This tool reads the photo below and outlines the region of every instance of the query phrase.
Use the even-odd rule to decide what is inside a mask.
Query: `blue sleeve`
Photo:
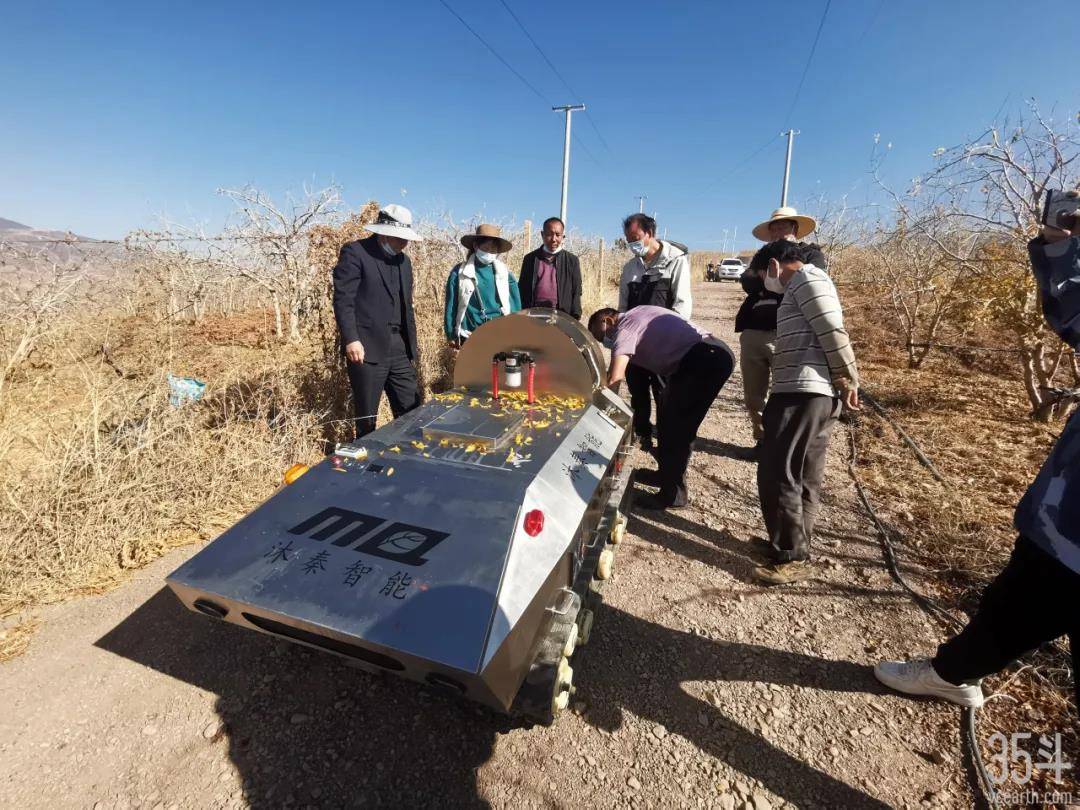
[[[511,313],[520,311],[522,308],[520,291],[518,283],[513,274],[508,274],[509,289],[510,295],[510,309]]]
[[[457,285],[458,274],[457,267],[449,274],[445,292],[444,325],[444,330],[448,340],[456,340],[456,328],[455,317],[457,306]]]
[[[1075,237],[1048,244],[1042,236],[1029,242],[1029,253],[1033,274],[1039,287],[1044,317],[1051,328],[1074,350],[1080,348],[1080,237]]]

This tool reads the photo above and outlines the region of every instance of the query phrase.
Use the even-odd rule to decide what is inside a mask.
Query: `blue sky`
[[[156,215],[217,226],[227,210],[215,188],[250,183],[279,195],[306,182],[339,182],[347,202],[403,202],[419,213],[538,220],[558,211],[563,119],[547,103],[585,102],[606,146],[586,119],[576,114],[570,191],[569,224],[587,233],[613,237],[640,193],[671,237],[698,247],[718,247],[723,228],[738,229],[740,247],[752,244],[747,231],[778,204],[784,152],[779,138],[749,162],[743,161],[782,129],[826,2],[583,2],[506,0],[579,96],[573,99],[498,0],[446,0],[537,89],[543,100],[502,65],[436,0],[345,2],[0,2],[0,88],[0,217],[107,238],[153,223]],[[898,186],[928,168],[932,150],[978,133],[1000,108],[1016,113],[1033,96],[1064,119],[1080,110],[1080,81],[1051,82],[1043,55],[1072,53],[1079,26],[1059,2],[895,2],[834,0],[790,124],[798,129],[790,199],[797,204],[821,194],[864,202],[874,133],[893,145],[886,172]]]

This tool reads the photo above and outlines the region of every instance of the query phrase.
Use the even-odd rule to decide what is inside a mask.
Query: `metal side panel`
[[[529,477],[516,472],[463,465],[446,466],[427,459],[400,457],[391,468],[383,464],[354,464],[340,470],[325,461],[270,499],[173,572],[168,582],[211,597],[215,595],[281,621],[332,631],[339,636],[473,673],[481,670],[484,645],[497,610],[497,594],[514,525]]]
[[[523,515],[533,509],[540,509],[546,516],[543,531],[534,538],[525,533],[521,520],[513,528],[513,540],[499,592],[498,609],[484,656],[484,667],[490,662],[560,560],[578,538],[582,518],[604,476],[624,434],[624,430],[591,405],[539,471],[524,496],[521,509]]]

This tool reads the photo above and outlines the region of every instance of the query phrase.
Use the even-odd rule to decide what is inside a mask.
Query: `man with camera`
[[[907,694],[938,697],[966,707],[979,707],[985,701],[980,681],[1026,653],[1061,636],[1069,636],[1078,706],[1080,699],[1080,610],[1076,609],[1080,585],[1080,409],[1071,415],[1051,453],[1017,507],[1014,522],[1019,535],[1007,566],[984,591],[978,611],[958,635],[940,645],[934,658],[901,662],[883,661],[875,669],[875,676],[885,685]],[[1031,266],[1040,291],[1044,317],[1051,328],[1075,351],[1080,349],[1080,218],[1076,193],[1050,192],[1042,234],[1028,244]]]

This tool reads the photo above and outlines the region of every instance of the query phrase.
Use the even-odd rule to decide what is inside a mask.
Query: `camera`
[[[1080,190],[1065,191],[1049,189],[1046,193],[1046,200],[1042,220],[1043,224],[1065,230],[1073,230],[1076,223],[1076,218],[1080,210]]]

